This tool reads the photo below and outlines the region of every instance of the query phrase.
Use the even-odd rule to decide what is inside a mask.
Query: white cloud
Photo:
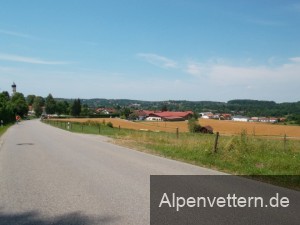
[[[289,60],[296,63],[300,63],[300,57],[292,57],[294,58],[290,58]]]
[[[193,79],[193,84],[199,84],[199,90],[203,99],[211,98],[215,100],[227,100],[241,98],[264,100],[274,100],[278,102],[293,101],[299,101],[300,99],[299,85],[300,81],[300,57],[289,58],[287,63],[282,63],[276,66],[270,66],[266,65],[262,66],[248,66],[246,63],[242,65],[233,65],[229,63],[205,63],[189,62],[186,66],[185,72],[192,76],[189,77]]]
[[[0,29],[0,34],[3,34],[12,36],[24,38],[31,39],[36,39],[36,38],[30,35],[22,33],[12,31],[6,30],[4,30]]]
[[[186,72],[192,75],[199,75],[203,74],[203,66],[199,65],[201,64],[195,63],[190,63],[187,65]]]
[[[206,77],[208,82],[209,81],[222,86],[239,85],[245,85],[245,87],[255,87],[257,83],[264,84],[275,84],[282,83],[286,84],[290,82],[300,82],[300,57],[295,57],[289,59],[288,63],[275,66],[236,66],[224,63],[215,63],[207,62],[209,63],[188,62],[186,67],[185,72],[197,78],[201,78]]]
[[[19,62],[24,63],[35,64],[52,65],[56,65],[69,64],[69,62],[59,61],[48,61],[36,58],[21,56],[17,55],[5,54],[0,53],[0,60],[7,61]]]
[[[177,62],[175,62],[175,61],[160,55],[149,53],[140,53],[136,55],[142,59],[149,63],[154,64],[152,65],[158,66],[164,68],[177,68]]]

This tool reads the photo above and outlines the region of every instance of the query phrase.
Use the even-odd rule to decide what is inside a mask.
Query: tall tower
[[[17,87],[15,83],[13,83],[11,87],[12,87],[12,91],[13,93],[12,92],[13,96],[16,92],[16,87]]]

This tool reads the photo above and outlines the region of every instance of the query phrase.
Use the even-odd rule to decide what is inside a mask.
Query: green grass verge
[[[184,133],[180,133],[178,140],[175,133],[160,132],[138,131],[125,129],[111,128],[103,124],[87,123],[82,124],[73,122],[70,131],[91,134],[99,134],[112,137],[117,144],[133,148],[137,150],[145,151],[162,156],[190,163],[195,165],[202,166],[237,175],[258,175],[260,180],[265,180],[271,183],[294,188],[300,190],[300,140],[291,140],[259,138],[252,136],[248,136],[243,133],[237,136],[220,136],[218,144],[217,153],[213,152],[213,148],[215,141],[215,135]],[[67,130],[68,126],[65,122],[56,121],[47,121],[53,125]]]
[[[0,125],[0,137],[5,133],[10,126],[12,126],[12,124],[6,124],[8,125],[4,125],[2,128]]]

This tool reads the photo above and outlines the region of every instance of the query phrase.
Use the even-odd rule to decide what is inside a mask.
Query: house
[[[269,122],[272,123],[277,123],[278,122],[278,118],[272,117],[270,119],[269,117]]]
[[[135,110],[134,112],[137,116],[139,121],[140,120],[144,120],[148,117],[150,117],[148,116],[152,113],[158,112],[162,112],[160,111],[158,111],[144,110]]]
[[[201,115],[201,118],[206,119],[212,119],[214,115],[212,112],[202,112],[198,114]]]
[[[232,119],[233,121],[244,122],[248,122],[249,121],[249,117],[242,116],[240,115],[236,115],[238,116],[233,116]]]
[[[163,119],[161,117],[149,116],[151,117],[147,117],[146,120],[149,121],[160,121]]]
[[[96,108],[96,113],[104,114],[108,115],[111,114],[116,113],[116,110],[112,108],[98,108],[97,110]]]
[[[35,114],[35,112],[32,105],[29,105],[28,108],[28,116],[36,115]]]
[[[269,118],[263,117],[259,117],[259,122],[268,123],[269,122]]]
[[[220,119],[220,114],[215,114],[211,117],[214,119]]]
[[[222,120],[231,120],[232,116],[233,115],[226,113],[222,113],[224,114],[220,114],[219,119]]]
[[[282,117],[280,119],[279,117],[279,122],[285,122],[286,120],[286,118]]]
[[[159,117],[162,119],[160,120],[169,121],[181,121],[188,120],[193,114],[193,112],[192,111],[178,112],[165,111],[163,112],[154,112],[149,114],[149,117]]]

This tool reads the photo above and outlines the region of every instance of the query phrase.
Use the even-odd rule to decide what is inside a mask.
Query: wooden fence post
[[[120,132],[120,130],[121,128],[119,124],[118,128]]]
[[[177,126],[176,131],[176,136],[178,140],[179,137],[179,128]]]
[[[219,136],[219,132],[216,133],[216,134],[214,146],[213,151],[215,153],[217,153],[218,140]]]
[[[284,134],[284,139],[283,140],[284,144],[283,148],[284,146],[284,152],[286,150],[287,138],[286,134]]]

